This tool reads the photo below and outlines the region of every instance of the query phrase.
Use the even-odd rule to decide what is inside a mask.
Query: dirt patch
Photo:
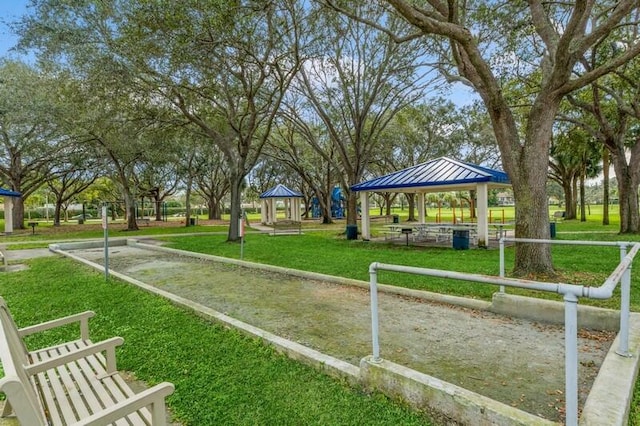
[[[564,409],[564,327],[496,315],[491,313],[383,293],[379,295],[381,357],[466,388],[504,403],[554,421],[562,421]],[[371,354],[370,299],[368,291],[358,288],[311,280],[186,257],[165,254],[127,247],[116,247],[110,253],[110,264],[112,269],[194,301],[281,336],[357,365],[364,356]],[[579,399],[582,406],[613,338],[613,333],[584,330],[579,333]],[[102,255],[102,249],[75,253],[99,262]]]

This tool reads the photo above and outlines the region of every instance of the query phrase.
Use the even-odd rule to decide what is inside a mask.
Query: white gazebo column
[[[4,200],[4,209],[5,231],[6,235],[12,234],[13,230],[13,216],[12,218],[13,210],[13,198],[5,195]]]
[[[269,207],[268,209],[267,199],[262,198],[261,203],[261,223],[263,224],[267,224],[268,222],[268,213]]]
[[[361,233],[362,239],[367,241],[371,239],[370,232],[370,219],[369,215],[370,205],[369,201],[368,192],[364,191],[360,192],[361,206],[361,223],[362,231]]]
[[[489,239],[488,224],[488,187],[487,183],[478,183],[476,188],[477,200],[477,221],[478,243],[478,247],[487,248]]]
[[[299,222],[303,221],[302,220],[301,205],[301,200],[300,198],[296,198],[295,200],[294,198],[295,212],[295,220]]]
[[[426,222],[425,217],[425,193],[421,192],[417,194],[418,196],[418,219],[420,223],[424,223]]]
[[[269,212],[271,215],[269,223],[276,223],[278,220],[277,216],[278,216],[277,204],[278,204],[276,199],[272,197],[271,202],[271,209]]]

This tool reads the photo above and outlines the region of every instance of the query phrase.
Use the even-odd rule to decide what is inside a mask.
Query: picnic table
[[[32,235],[36,234],[35,233],[35,227],[38,226],[38,222],[28,222],[27,224],[32,227]]]

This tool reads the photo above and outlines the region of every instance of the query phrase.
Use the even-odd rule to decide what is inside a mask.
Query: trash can
[[[550,222],[550,238],[552,239],[556,237],[556,222]]]
[[[79,218],[78,220],[78,224],[82,225],[84,223],[84,219],[83,218]]]
[[[357,238],[357,234],[358,230],[357,225],[347,225],[346,228],[346,236],[347,240],[356,240]]]
[[[196,219],[194,218],[190,218],[189,221],[190,226],[195,226],[196,224]]]
[[[453,248],[457,250],[464,250],[469,249],[469,230],[466,229],[462,230],[453,229]]]
[[[399,215],[392,215],[392,220],[394,224],[398,224],[399,222]]]

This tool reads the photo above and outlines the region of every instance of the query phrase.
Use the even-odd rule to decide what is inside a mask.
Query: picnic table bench
[[[281,235],[302,234],[301,229],[301,222],[292,220],[280,220],[270,224],[272,230],[272,235],[276,235],[280,234]]]
[[[90,342],[88,320],[95,315],[90,311],[57,319],[33,326],[22,328],[17,327],[4,300],[0,297],[0,354],[4,375],[0,381],[0,390],[7,398],[1,417],[7,417],[13,412],[20,424],[32,426],[61,425],[105,425],[109,424],[124,425],[166,425],[165,398],[174,391],[173,384],[165,382],[135,394],[116,370],[115,347],[123,343],[123,338],[116,337],[97,343]],[[42,331],[78,323],[80,330],[80,339],[33,351],[27,349],[22,337]]]

